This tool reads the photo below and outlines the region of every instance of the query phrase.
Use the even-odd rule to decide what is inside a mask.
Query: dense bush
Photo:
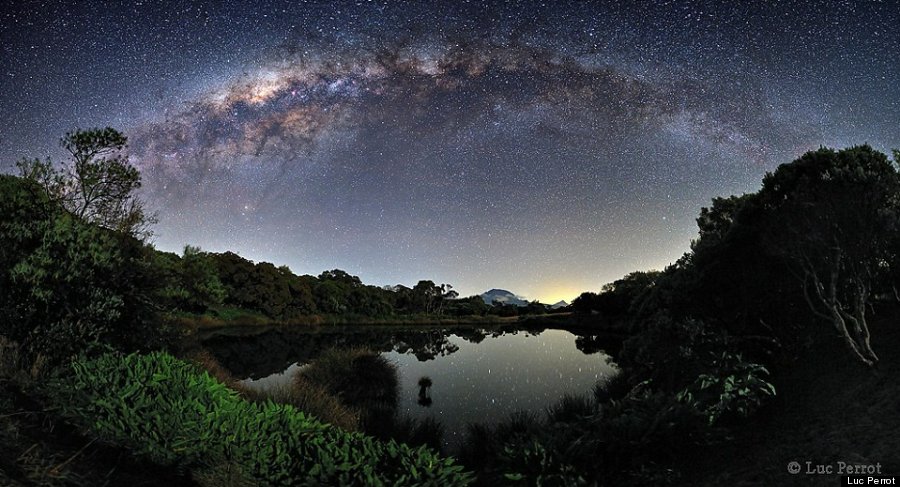
[[[150,249],[131,236],[84,222],[51,201],[44,190],[31,181],[9,176],[0,176],[0,318],[0,334],[22,344],[29,360],[40,359],[51,364],[65,363],[69,358],[92,349],[112,347],[128,350],[140,349],[162,343],[164,335],[155,322],[152,298],[155,289],[154,274],[149,262]]]
[[[617,359],[618,363],[641,380],[652,380],[655,387],[671,392],[677,392],[704,370],[702,359],[712,351],[718,351],[723,347],[726,339],[720,331],[699,320],[687,319],[673,319],[661,313],[641,324],[642,328],[639,333],[632,336],[625,341]]]
[[[272,403],[258,404],[241,399],[236,393],[191,365],[161,352],[147,355],[104,355],[97,359],[74,362],[71,376],[54,383],[56,402],[66,415],[100,438],[127,446],[155,461],[201,473],[196,478],[221,478],[223,472],[263,485],[466,485],[471,477],[449,459],[442,459],[426,448],[413,449],[395,442],[381,442],[357,433],[349,433],[318,421],[291,406]]]
[[[507,484],[522,485],[647,485],[663,478],[673,479],[678,472],[671,467],[683,461],[685,454],[715,439],[714,430],[709,427],[702,413],[691,405],[677,401],[674,395],[652,391],[642,384],[623,398],[601,404],[585,398],[567,397],[551,408],[544,418],[521,413],[512,415],[509,420],[494,427],[471,426],[460,459],[479,474],[478,481],[485,485]]]

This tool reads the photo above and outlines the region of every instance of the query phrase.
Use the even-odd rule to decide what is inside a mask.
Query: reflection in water
[[[292,364],[310,362],[325,350],[336,348],[356,348],[361,347],[380,352],[392,352],[414,355],[417,360],[424,361],[446,356],[458,351],[458,345],[450,341],[448,332],[443,329],[385,329],[375,326],[360,327],[331,327],[313,331],[307,330],[277,329],[256,335],[242,336],[215,336],[204,341],[204,347],[213,353],[217,360],[236,376],[255,378],[264,377],[283,371]],[[475,331],[471,337],[478,340],[479,332]]]
[[[418,400],[418,404],[425,407],[430,407],[432,404],[432,400],[430,396],[430,389],[432,385],[431,379],[427,376],[423,376],[418,380],[419,389]]]
[[[463,441],[468,423],[496,424],[516,411],[540,412],[556,402],[565,394],[589,394],[595,384],[614,375],[615,369],[608,355],[600,353],[587,355],[576,348],[574,334],[560,330],[547,330],[539,334],[526,333],[486,334],[480,341],[469,341],[453,333],[448,339],[459,347],[455,353],[429,361],[420,361],[410,356],[392,351],[385,354],[399,365],[401,392],[398,412],[420,419],[432,416],[438,419],[445,428],[444,443],[452,450]],[[439,385],[428,392],[430,408],[422,408],[419,402],[423,392],[418,379],[426,375]]]
[[[596,381],[609,379],[616,371],[607,354],[598,352],[600,340],[593,337],[576,342],[576,336],[565,330],[548,330],[541,332],[455,329],[451,332],[443,330],[389,331],[379,335],[369,330],[332,333],[298,334],[290,340],[285,334],[254,338],[256,344],[273,344],[271,349],[259,348],[251,352],[246,343],[213,349],[214,353],[224,358],[223,363],[238,375],[264,377],[298,362],[306,362],[328,347],[363,345],[378,352],[397,365],[399,384],[397,402],[371,418],[367,429],[385,430],[369,432],[383,437],[414,423],[430,428],[442,425],[444,446],[454,448],[462,442],[468,423],[496,424],[517,410],[538,413],[556,402],[565,394],[589,394]],[[247,351],[236,362],[227,359],[242,349]],[[278,357],[273,361],[262,360],[266,355]],[[270,376],[264,380],[278,380]]]
[[[576,337],[575,345],[577,349],[586,354],[591,354],[606,351],[610,345],[617,346],[621,346],[621,339],[617,338],[612,339],[609,335],[600,334],[602,335],[584,335]]]

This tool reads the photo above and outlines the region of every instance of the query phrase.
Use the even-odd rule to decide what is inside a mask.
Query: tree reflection
[[[382,330],[372,327],[359,328],[335,328],[327,330],[301,332],[276,330],[249,336],[216,336],[205,341],[204,346],[227,368],[240,377],[258,378],[281,372],[294,363],[308,363],[313,361],[325,350],[333,348],[354,348],[363,347],[378,352],[394,352],[413,355],[420,361],[432,360],[439,356],[445,356],[459,351],[459,346],[449,341],[449,335],[455,331],[448,329],[406,330]]]
[[[423,361],[432,360],[439,356],[445,356],[453,353],[459,350],[459,346],[449,341],[447,330],[434,330],[429,331],[403,335],[401,339],[396,341],[391,350],[399,353],[415,355],[419,361]]]
[[[432,380],[428,376],[424,376],[419,379],[418,383],[419,387],[418,400],[418,404],[425,407],[430,407],[432,404],[432,400],[430,396],[430,389],[432,385]]]
[[[578,350],[587,355],[594,354],[600,352],[606,353],[611,350],[617,350],[621,348],[622,342],[622,338],[606,334],[600,334],[598,335],[581,335],[576,337],[575,345]]]

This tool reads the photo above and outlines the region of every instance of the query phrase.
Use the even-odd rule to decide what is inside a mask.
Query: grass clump
[[[268,401],[261,404],[242,399],[239,394],[192,365],[164,353],[126,355],[108,354],[92,360],[74,362],[71,376],[55,384],[56,401],[64,414],[100,439],[126,446],[156,462],[192,471],[199,482],[223,483],[223,475],[229,484],[252,483],[256,485],[467,485],[471,477],[451,459],[442,458],[426,448],[414,448],[391,441],[382,442],[358,433],[350,433],[321,422],[291,406]]]
[[[359,430],[360,413],[356,410],[345,405],[334,395],[321,385],[313,383],[298,374],[290,384],[286,384],[268,387],[259,391],[248,388],[245,396],[255,402],[261,402],[270,401],[281,404],[289,404],[301,411],[321,419],[332,425],[347,431],[355,431]]]
[[[348,431],[358,431],[360,412],[343,404],[338,397],[328,391],[324,386],[310,382],[297,374],[291,383],[263,388],[255,388],[233,377],[230,371],[224,368],[212,354],[201,348],[186,354],[185,358],[207,372],[214,378],[239,393],[241,397],[256,403],[265,403],[269,401],[280,404],[288,404],[325,422]]]
[[[382,437],[389,436],[389,431],[383,431],[396,413],[398,399],[399,383],[396,365],[378,353],[368,349],[359,347],[346,349],[329,349],[300,371],[294,381],[294,386],[302,390],[319,387],[338,398],[344,406],[360,412],[360,427],[366,432]]]

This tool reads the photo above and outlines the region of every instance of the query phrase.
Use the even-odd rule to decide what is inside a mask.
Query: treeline
[[[314,276],[293,274],[286,266],[278,267],[266,262],[254,263],[231,252],[209,253],[187,246],[182,256],[156,250],[135,235],[105,227],[76,216],[33,179],[0,174],[0,300],[1,335],[19,345],[23,356],[58,364],[93,348],[118,347],[128,350],[157,348],[174,339],[179,330],[170,329],[171,316],[206,314],[226,319],[249,315],[265,319],[287,321],[315,315],[332,315],[379,318],[402,315],[454,316],[480,316],[507,312],[504,307],[487,306],[479,295],[460,299],[450,285],[423,280],[411,288],[404,286],[381,287],[363,284],[359,278],[337,269]]]
[[[152,263],[162,280],[162,288],[158,304],[167,311],[227,317],[240,313],[252,313],[271,320],[287,322],[313,316],[326,316],[373,318],[418,315],[437,317],[460,317],[483,316],[516,317],[566,311],[535,301],[519,306],[496,301],[489,305],[478,295],[460,298],[451,284],[436,284],[430,280],[421,280],[411,288],[403,285],[377,286],[364,284],[360,278],[338,269],[323,272],[317,276],[295,274],[286,266],[279,266],[266,262],[255,263],[232,252],[216,253],[204,252],[198,247],[186,246],[181,256],[170,252],[155,251]]]
[[[193,313],[210,313],[215,315],[222,309],[237,309],[260,314],[272,320],[291,320],[313,315],[353,315],[367,317],[383,317],[414,314],[455,316],[474,315],[482,316],[493,311],[478,295],[460,299],[450,284],[437,284],[429,280],[422,280],[412,287],[400,285],[382,287],[364,284],[359,278],[339,269],[323,272],[318,276],[294,274],[286,265],[278,267],[268,262],[255,263],[231,252],[219,253],[202,252],[199,248],[187,246],[181,256],[166,252],[156,252],[153,263],[161,272],[164,282],[160,303],[165,309]]]

